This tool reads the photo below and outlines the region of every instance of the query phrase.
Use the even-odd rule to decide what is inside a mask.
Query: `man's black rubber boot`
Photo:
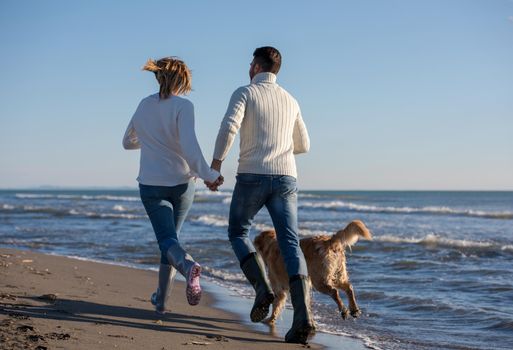
[[[260,256],[256,253],[251,253],[241,260],[241,268],[246,277],[253,287],[255,289],[256,295],[253,307],[250,314],[250,318],[252,322],[260,322],[266,318],[269,312],[270,306],[274,300],[275,296],[272,290],[266,273],[264,264]]]
[[[290,289],[291,300],[294,310],[293,323],[291,328],[287,333],[284,340],[289,343],[296,343],[307,344],[309,339],[315,332],[315,327],[310,309],[310,283],[307,276],[301,275],[296,275],[291,278],[289,283]]]

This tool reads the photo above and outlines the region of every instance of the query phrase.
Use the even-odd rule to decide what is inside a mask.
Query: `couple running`
[[[233,94],[216,139],[213,161],[209,167],[204,158],[195,134],[193,103],[179,96],[191,91],[191,73],[183,61],[173,57],[147,61],[143,69],[153,72],[160,86],[159,93],[144,98],[140,103],[128,126],[123,141],[124,149],[141,149],[140,168],[138,179],[141,199],[153,227],[161,253],[158,286],[151,299],[157,313],[163,314],[170,287],[177,270],[186,280],[186,296],[190,305],[198,304],[201,297],[200,277],[201,267],[180,245],[178,236],[194,198],[196,177],[202,178],[209,189],[215,191],[223,184],[224,179],[220,172],[222,163],[226,157],[240,128],[240,153],[238,170],[230,208],[228,237],[244,274],[255,290],[256,296],[250,315],[251,321],[258,322],[264,320],[275,297],[270,285],[262,259],[257,253],[249,237],[249,233],[254,217],[264,205],[267,209],[276,231],[279,245],[289,277],[291,299],[294,310],[293,325],[284,338],[287,343],[306,343],[315,328],[309,307],[310,291],[307,268],[298,237],[296,168],[294,155],[307,152],[309,148],[309,138],[296,100],[275,81],[281,65],[281,54],[274,47],[261,47],[254,51],[249,73],[251,84],[238,88]]]

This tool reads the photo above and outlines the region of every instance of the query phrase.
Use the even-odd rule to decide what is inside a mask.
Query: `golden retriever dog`
[[[345,248],[354,245],[360,237],[369,240],[373,239],[371,233],[362,221],[356,220],[348,224],[347,227],[331,236],[326,235],[304,238],[299,241],[306,260],[309,276],[313,286],[316,290],[333,298],[343,319],[347,318],[350,313],[354,318],[362,314],[356,303],[355,294],[346,269]],[[267,266],[270,283],[275,294],[271,316],[265,322],[273,325],[284,307],[289,289],[289,279],[283,259],[280,253],[275,231],[269,230],[260,233],[254,240],[255,247]],[[349,311],[345,306],[339,295],[339,288],[345,292],[349,301]]]

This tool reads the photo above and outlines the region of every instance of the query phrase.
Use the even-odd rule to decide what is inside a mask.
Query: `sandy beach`
[[[312,344],[306,345],[286,344],[279,338],[250,329],[233,314],[214,308],[212,296],[205,292],[200,305],[192,307],[187,304],[184,293],[184,283],[176,281],[171,299],[172,309],[165,317],[158,318],[153,311],[149,299],[156,280],[155,272],[31,252],[1,248],[0,253],[0,349],[151,349],[278,349],[321,348]]]

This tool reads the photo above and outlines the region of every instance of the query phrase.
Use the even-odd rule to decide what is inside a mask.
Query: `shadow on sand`
[[[216,332],[225,332],[240,333],[242,329],[229,327],[233,324],[239,324],[240,322],[232,319],[189,315],[178,313],[168,313],[164,316],[157,316],[153,311],[131,307],[107,305],[82,300],[58,299],[53,302],[43,303],[38,297],[26,296],[17,298],[24,299],[28,302],[36,302],[36,306],[30,303],[3,304],[0,313],[11,316],[16,315],[33,318],[48,319],[79,322],[98,324],[106,324],[134,328],[201,336],[212,338],[222,337],[227,340],[231,339],[240,341],[255,342],[266,344],[281,343],[281,340],[268,340],[251,337],[224,335]],[[157,321],[162,320],[165,324]]]

